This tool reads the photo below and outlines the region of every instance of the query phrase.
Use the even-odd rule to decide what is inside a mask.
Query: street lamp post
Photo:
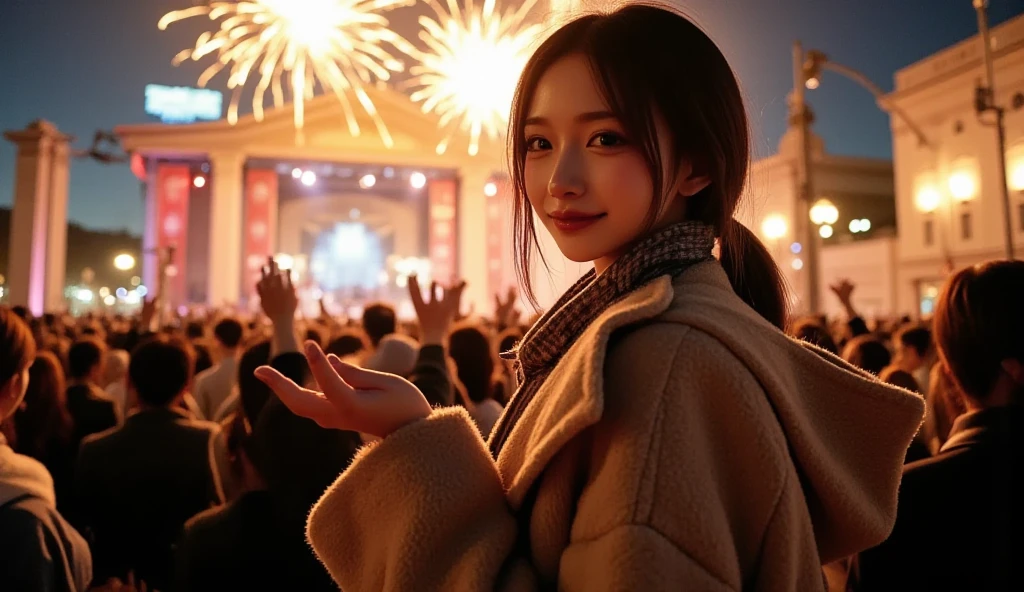
[[[983,114],[990,111],[995,113],[995,119],[994,126],[997,132],[998,156],[996,160],[1002,198],[1004,226],[1004,244],[1006,259],[1014,259],[1014,252],[1009,184],[1006,168],[1005,112],[1003,107],[996,104],[994,86],[994,70],[991,49],[991,42],[986,9],[988,4],[987,0],[972,0],[977,14],[980,41],[983,49],[983,56],[986,75],[986,82],[984,86],[979,83],[975,95],[975,108],[980,120]]]
[[[795,234],[805,246],[807,263],[804,287],[804,297],[809,313],[816,314],[820,311],[819,278],[819,240],[813,231],[809,216],[813,201],[813,182],[810,126],[813,118],[805,100],[805,89],[807,81],[805,74],[805,56],[801,43],[797,40],[793,45],[793,62],[794,86],[790,99],[790,123],[797,126],[798,134],[799,157],[796,165],[799,191],[798,201],[800,205],[795,222]]]

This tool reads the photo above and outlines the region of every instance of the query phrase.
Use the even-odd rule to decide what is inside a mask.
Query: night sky
[[[76,148],[86,147],[96,129],[110,129],[119,124],[151,121],[144,112],[143,91],[145,84],[192,85],[204,67],[190,62],[176,69],[169,63],[176,52],[191,45],[208,22],[197,18],[159,32],[155,25],[164,12],[189,6],[189,0],[0,0],[0,130],[20,129],[36,118],[46,118],[77,138]],[[807,48],[821,49],[835,61],[861,70],[888,91],[896,70],[976,33],[976,19],[970,0],[676,0],[719,43],[737,71],[749,102],[757,154],[772,154],[785,126],[785,97],[792,84],[790,44],[799,37]],[[832,153],[877,157],[892,156],[888,120],[865,90],[837,75],[826,72],[822,87],[810,95],[818,118],[816,129]],[[72,167],[69,210],[71,219],[88,227],[142,231],[143,211],[139,183],[126,167],[77,160]],[[14,146],[4,141],[0,150],[0,206],[9,206],[12,198]],[[993,26],[1024,11],[1024,0],[991,0],[989,13]],[[412,37],[419,8],[407,8],[390,13],[394,28]],[[210,87],[223,91],[223,74]]]

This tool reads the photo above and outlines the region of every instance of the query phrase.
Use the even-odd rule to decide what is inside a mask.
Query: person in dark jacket
[[[125,580],[129,571],[151,588],[167,590],[172,582],[174,545],[186,520],[197,513],[224,502],[218,459],[222,458],[218,424],[189,419],[177,408],[191,378],[193,363],[187,344],[160,337],[141,344],[133,351],[129,369],[129,390],[136,394],[141,409],[128,418],[122,427],[89,437],[82,443],[75,479],[77,517],[82,528],[91,539],[98,582],[113,578]]]
[[[100,341],[94,338],[86,338],[78,341],[71,346],[68,353],[69,382],[66,394],[67,407],[73,421],[73,442],[76,449],[86,436],[103,431],[118,425],[120,419],[118,406],[99,385],[102,378],[106,355],[106,346]]]
[[[0,559],[0,588],[27,592],[74,592],[86,590],[92,578],[92,562],[88,545],[75,529],[67,523],[57,510],[52,478],[43,465],[30,457],[15,453],[0,433]],[[28,325],[7,308],[0,308],[0,422],[7,420],[21,405],[29,380],[29,368],[35,355],[35,344]]]
[[[906,466],[900,489],[896,523],[893,532],[884,543],[859,555],[859,589],[868,592],[879,590],[1024,590],[1024,578],[1018,565],[1024,551],[1024,406],[1024,306],[1024,261],[998,261],[961,270],[949,280],[936,305],[935,338],[941,359],[964,399],[968,411],[956,419],[938,455]]]

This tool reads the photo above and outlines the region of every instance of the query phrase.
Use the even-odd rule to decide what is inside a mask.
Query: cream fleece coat
[[[308,524],[308,540],[343,590],[525,590],[555,588],[570,590],[822,590],[822,564],[881,543],[893,527],[903,456],[923,416],[923,401],[915,395],[889,387],[832,356],[794,342],[758,316],[735,295],[720,264],[711,262],[694,266],[673,283],[667,275],[634,292],[605,311],[570,348],[522,415],[496,463],[464,410],[444,408],[363,450],[312,510]]]

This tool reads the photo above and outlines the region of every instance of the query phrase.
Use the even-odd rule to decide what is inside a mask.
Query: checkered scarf
[[[711,259],[714,245],[714,230],[710,226],[697,222],[683,222],[662,229],[634,245],[599,276],[592,270],[575,283],[537,322],[527,333],[514,351],[503,353],[502,358],[514,361],[520,386],[499,423],[495,428],[490,444],[495,459],[519,416],[563,355],[595,319],[613,303],[653,280],[664,275],[677,276],[691,266]]]

